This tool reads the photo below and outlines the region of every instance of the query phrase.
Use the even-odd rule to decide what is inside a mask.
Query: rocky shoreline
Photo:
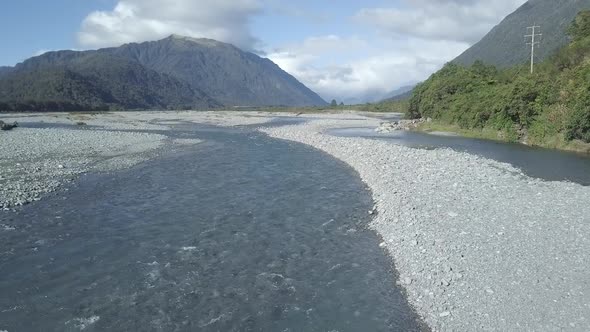
[[[380,123],[379,127],[374,130],[379,133],[389,133],[397,131],[406,131],[415,130],[423,123],[429,123],[432,121],[429,117],[428,119],[419,119],[411,120],[403,119],[395,121],[385,122]]]
[[[548,182],[528,177],[510,165],[447,149],[421,150],[368,139],[333,137],[322,133],[329,129],[350,126],[350,121],[335,120],[319,120],[296,126],[261,129],[273,137],[304,143],[324,151],[352,166],[371,189],[376,203],[371,227],[385,239],[381,246],[390,253],[400,274],[399,284],[406,289],[410,302],[434,331],[590,331],[590,279],[590,188],[567,182]],[[367,125],[368,119],[359,118],[358,125]]]

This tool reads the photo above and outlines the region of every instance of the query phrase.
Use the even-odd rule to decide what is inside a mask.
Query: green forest
[[[433,118],[436,123],[450,125],[467,130],[485,130],[492,131],[497,135],[497,139],[525,142],[529,144],[557,148],[577,149],[573,146],[582,142],[590,143],[590,10],[579,13],[568,31],[571,40],[570,44],[545,61],[535,65],[535,71],[532,75],[528,64],[505,69],[498,69],[478,61],[470,67],[464,67],[451,62],[416,88],[409,102],[407,114],[409,118]]]

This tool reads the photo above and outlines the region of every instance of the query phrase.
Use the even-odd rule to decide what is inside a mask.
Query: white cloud
[[[375,27],[384,35],[410,36],[428,39],[440,39],[473,43],[477,41],[504,17],[526,2],[525,0],[413,0],[406,0],[400,7],[380,8],[363,8],[355,16],[355,20]]]
[[[440,68],[444,63],[453,58],[468,47],[466,43],[442,41],[429,41],[413,38],[392,42],[383,49],[369,49],[363,54],[359,54],[355,58],[344,61],[339,60],[337,54],[345,50],[353,50],[360,45],[368,45],[368,42],[357,38],[340,38],[333,35],[323,37],[311,37],[299,44],[292,44],[268,54],[269,58],[319,94],[325,99],[329,100],[334,99],[350,102],[356,101],[361,102],[377,99],[386,93],[405,85],[426,79],[430,74]],[[338,46],[332,50],[324,45],[321,40],[331,41]],[[332,62],[326,62],[326,58],[334,58]],[[322,46],[316,47],[309,47],[317,43]]]
[[[300,4],[289,0],[264,0],[267,8],[272,13],[288,17],[292,17],[300,19],[308,22],[315,23],[321,23],[325,22],[329,20],[329,15],[325,11],[317,10],[317,9],[312,11],[303,9]]]
[[[395,7],[381,8],[362,8],[354,16],[352,21],[376,28],[375,33],[364,38],[342,38],[334,36],[312,37],[306,39],[298,44],[285,45],[268,54],[269,58],[328,100],[334,98],[340,100],[355,99],[359,101],[375,100],[386,93],[402,86],[426,79],[432,73],[457,56],[482,37],[507,15],[523,4],[527,0],[404,0]],[[357,49],[364,49],[364,53],[343,59],[337,53],[350,53]]]
[[[53,50],[45,49],[41,49],[37,51],[32,55],[35,56],[39,56],[51,51]]]
[[[248,26],[250,18],[262,12],[262,3],[258,0],[120,0],[112,11],[96,11],[86,17],[78,34],[79,43],[83,46],[92,48],[116,46],[126,43],[160,39],[172,34],[179,34],[194,37],[205,37],[231,43],[246,49],[253,49],[258,41],[251,33]]]

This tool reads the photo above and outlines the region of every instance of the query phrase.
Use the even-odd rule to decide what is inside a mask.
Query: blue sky
[[[117,0],[53,0],[49,1],[29,0],[19,0],[3,3],[0,7],[0,38],[8,47],[0,53],[0,65],[13,65],[43,50],[72,49],[78,49],[85,48],[77,41],[77,34],[83,21],[91,12],[112,10],[117,3]],[[308,35],[321,34],[333,34],[336,30],[340,33],[353,34],[355,30],[346,19],[341,21],[341,17],[352,17],[358,8],[356,1],[341,1],[336,6],[314,1],[298,1],[297,7],[284,3],[269,1],[267,6],[260,15],[254,16],[251,23],[251,28],[253,32],[264,44],[277,45],[286,40],[298,40]],[[307,17],[296,16],[291,13],[280,13],[281,7],[287,11],[305,7]],[[374,1],[375,5],[383,1]]]
[[[16,1],[4,1],[0,6],[0,40],[4,46],[0,56],[0,65],[13,65],[33,55],[41,50],[68,49],[77,47],[77,39],[76,34],[83,19],[92,11],[111,9],[117,1],[113,0],[54,0],[50,1],[28,0],[20,0]]]
[[[479,39],[504,17],[522,4],[526,0],[368,0],[364,1],[308,0],[294,1],[278,0],[19,0],[3,2],[0,6],[0,41],[4,46],[0,56],[0,65],[12,65],[45,51],[64,49],[92,49],[126,43],[160,39],[172,33],[197,37],[207,37],[231,43],[269,58],[325,98],[356,102],[378,99],[389,91],[424,79]]]

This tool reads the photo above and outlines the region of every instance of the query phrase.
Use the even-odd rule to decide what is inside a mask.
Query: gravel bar
[[[410,302],[434,331],[590,331],[590,188],[567,182],[549,182],[528,177],[511,165],[448,149],[422,150],[369,139],[335,137],[321,133],[327,129],[350,126],[351,122],[334,119],[313,121],[294,126],[260,129],[273,137],[304,143],[324,151],[352,166],[371,189],[376,204],[371,227],[381,235],[384,241],[381,245],[390,253],[400,274],[398,283],[406,289]],[[374,120],[365,118],[364,125]]]
[[[64,183],[76,179],[78,175],[91,171],[111,171],[132,166],[148,158],[146,153],[153,151],[162,145],[165,136],[153,134],[106,131],[59,129],[55,128],[47,129],[18,128],[12,131],[0,134],[0,202],[0,210],[9,211],[16,207],[40,200],[46,194],[54,191]]]
[[[177,148],[182,146],[198,144],[200,140],[190,139],[170,139],[165,135],[149,132],[152,131],[165,132],[176,124],[196,123],[225,126],[260,124],[270,120],[269,113],[204,112],[192,111],[163,111],[157,112],[60,113],[0,114],[0,119],[8,123],[17,122],[22,126],[9,131],[0,131],[0,212],[13,211],[20,206],[41,200],[47,194],[55,191],[65,183],[72,182],[81,174],[89,172],[105,172],[128,168],[158,155],[158,151]],[[12,227],[0,223],[0,230]]]

